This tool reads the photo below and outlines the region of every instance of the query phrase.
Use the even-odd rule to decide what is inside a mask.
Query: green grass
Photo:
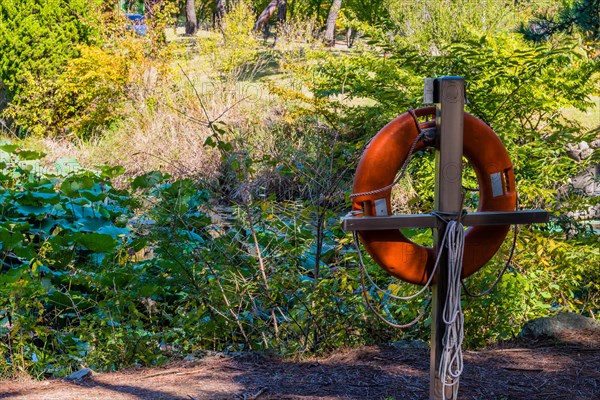
[[[573,107],[566,108],[562,110],[565,118],[572,121],[577,121],[581,124],[585,131],[590,131],[596,129],[600,127],[600,95],[591,96],[591,100],[594,104],[594,106],[585,112],[577,109]]]

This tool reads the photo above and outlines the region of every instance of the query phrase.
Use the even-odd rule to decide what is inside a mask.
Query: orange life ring
[[[516,193],[513,167],[506,150],[500,140],[490,127],[480,120],[465,112],[464,117],[464,137],[463,154],[475,170],[479,186],[479,196],[478,211],[514,211],[516,207]],[[365,150],[359,163],[353,183],[353,194],[359,194],[378,190],[392,184],[397,173],[404,163],[420,129],[436,126],[433,118],[417,127],[417,117],[435,116],[435,107],[428,107],[413,111],[416,117],[407,112],[387,124],[373,139]],[[391,275],[410,283],[423,285],[427,282],[435,263],[434,249],[415,244],[402,234],[400,230],[372,230],[358,232],[364,246],[373,259]],[[469,227],[466,232],[462,274],[463,279],[474,273],[490,260],[500,247],[510,228],[510,225]],[[377,210],[388,210],[382,214],[391,215],[390,201],[391,189],[375,194],[359,195],[353,198],[353,210],[360,212],[366,216],[377,216]],[[419,141],[414,148],[413,152],[433,144]]]

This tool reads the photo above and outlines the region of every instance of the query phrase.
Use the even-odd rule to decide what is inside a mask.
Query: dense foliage
[[[339,23],[363,34],[352,50],[330,51],[314,40],[314,21],[326,19],[328,1],[289,1],[290,22],[278,31],[277,43],[266,45],[252,33],[253,11],[266,3],[231,2],[217,30],[166,42],[173,2],[155,2],[146,38],[134,35],[116,14],[103,15],[89,31],[83,5],[48,2],[35,6],[61,20],[46,20],[57,32],[42,37],[59,50],[57,58],[23,58],[15,51],[0,55],[2,79],[13,98],[0,121],[7,132],[45,137],[51,152],[77,138],[66,154],[77,153],[87,162],[84,169],[75,159],[43,154],[6,141],[0,144],[0,376],[23,372],[37,376],[62,376],[83,365],[102,370],[161,363],[169,357],[209,350],[229,351],[269,349],[286,354],[316,353],[344,347],[409,338],[429,339],[429,318],[404,331],[393,330],[368,313],[361,294],[357,254],[350,235],[340,229],[339,219],[349,208],[348,196],[355,165],[365,145],[384,124],[407,109],[421,106],[423,77],[460,74],[467,81],[468,111],[492,126],[504,142],[514,162],[521,208],[546,207],[553,214],[550,225],[523,228],[518,236],[514,261],[494,292],[482,299],[464,298],[466,345],[473,347],[516,336],[526,320],[567,309],[594,317],[600,310],[599,236],[588,220],[575,217],[598,205],[598,197],[572,187],[571,177],[599,163],[597,151],[575,160],[566,155],[571,145],[597,140],[598,128],[572,114],[586,115],[598,93],[599,64],[593,49],[575,33],[542,43],[532,43],[515,31],[529,4],[488,1],[474,11],[465,1],[421,1],[417,7],[397,1],[344,2]],[[423,152],[411,162],[408,175],[393,192],[394,208],[402,212],[424,212],[433,209],[433,152]],[[388,294],[411,294],[416,288],[391,279],[366,256],[365,262],[384,294],[368,286],[367,295],[387,318],[409,321],[428,303],[426,294],[409,303],[393,302]],[[511,249],[508,239],[495,259],[465,283],[476,293],[492,284]],[[0,30],[15,26],[19,8],[32,2],[0,1]],[[405,233],[422,244],[431,244],[430,232],[415,230]],[[31,35],[22,33],[0,46],[32,44]],[[464,183],[471,188],[477,184],[472,170],[465,161]],[[469,192],[464,203],[471,209],[477,206],[477,194]],[[25,25],[47,29],[42,22]],[[78,9],[78,19],[65,15]]]
[[[108,2],[99,0],[90,2],[70,1],[33,2],[27,1],[7,1],[0,3],[0,88],[4,87],[10,101],[8,105],[0,104],[0,115],[10,121],[14,132],[21,136],[55,136],[88,137],[101,130],[109,128],[122,117],[124,104],[130,97],[130,89],[139,85],[147,68],[155,68],[160,76],[164,68],[164,54],[167,50],[156,47],[160,43],[164,44],[164,38],[159,33],[172,11],[172,3],[164,2],[154,8],[153,30],[143,39],[131,29],[123,15]]]
[[[78,55],[78,44],[91,44],[96,36],[92,25],[88,19],[93,2],[78,0],[54,0],[41,2],[32,0],[2,0],[0,4],[0,69],[0,80],[5,88],[13,95],[20,93],[24,84],[30,79],[38,79],[56,75],[62,68],[68,60]]]
[[[545,41],[556,35],[561,33],[577,31],[581,32],[587,40],[597,43],[600,39],[600,1],[596,0],[576,0],[578,1],[565,2],[560,9],[553,13],[547,10],[543,13],[537,14],[535,19],[526,24],[520,25],[520,31],[529,39],[537,41]]]
[[[97,369],[111,369],[136,363],[149,364],[160,362],[170,353],[187,353],[204,349],[224,350],[273,348],[282,351],[302,352],[336,348],[339,344],[363,344],[377,328],[365,319],[357,289],[356,271],[341,270],[349,261],[340,245],[348,241],[336,222],[336,215],[328,211],[326,218],[331,227],[322,239],[320,280],[311,275],[316,252],[311,220],[312,210],[285,203],[239,205],[217,215],[210,205],[211,194],[188,179],[169,182],[169,176],[155,171],[134,179],[129,192],[113,189],[109,179],[123,173],[122,168],[103,168],[95,172],[81,170],[73,160],[59,160],[55,171],[39,170],[39,153],[21,150],[13,144],[2,144],[2,234],[1,315],[0,370],[4,374],[17,371],[29,371],[38,377],[47,374],[63,375],[83,363]]]
[[[565,42],[562,46],[529,44],[516,34],[505,33],[452,43],[441,49],[441,54],[433,57],[416,42],[408,43],[401,38],[373,36],[377,49],[341,57],[316,50],[308,67],[291,62],[289,69],[305,79],[316,98],[301,102],[307,113],[329,115],[340,112],[336,127],[351,137],[369,136],[387,121],[409,108],[420,106],[423,78],[428,76],[451,75],[463,76],[467,82],[468,110],[494,128],[508,149],[513,159],[521,208],[544,208],[552,212],[555,218],[549,227],[530,228],[521,232],[514,264],[495,292],[483,300],[470,299],[465,307],[467,339],[471,344],[482,344],[491,339],[508,338],[518,332],[514,329],[528,319],[552,310],[577,309],[594,315],[597,311],[599,270],[587,266],[598,265],[598,235],[586,221],[578,221],[568,216],[598,205],[598,197],[583,195],[569,185],[571,177],[598,163],[598,153],[579,163],[565,155],[569,145],[583,140],[592,141],[597,138],[597,130],[589,130],[563,114],[566,107],[584,109],[590,105],[589,94],[596,90],[599,63],[588,57],[585,50],[576,43]],[[433,209],[434,166],[433,157],[427,153],[412,162],[409,168],[411,178],[401,185],[397,209],[413,213]],[[469,281],[480,290],[491,283],[504,262],[499,258]],[[467,187],[476,187],[473,171],[465,164],[465,183]],[[469,207],[476,207],[477,196],[469,193],[466,202]],[[388,311],[393,303],[384,297],[381,308]],[[382,48],[388,57],[378,56]],[[398,286],[391,282],[392,292]],[[495,328],[485,328],[491,323]]]

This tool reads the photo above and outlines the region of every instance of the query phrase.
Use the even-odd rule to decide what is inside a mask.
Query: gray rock
[[[68,380],[75,380],[79,381],[92,376],[93,372],[90,368],[83,368],[71,374],[64,379]]]
[[[592,166],[578,175],[571,178],[571,183],[574,189],[582,190],[587,195],[595,195],[596,193],[600,193],[600,184],[597,177],[600,177],[600,168]]]
[[[593,154],[594,149],[586,148],[588,149],[583,149],[579,155],[581,159],[586,159]]]
[[[566,153],[569,157],[578,162],[582,160],[580,156],[581,150],[577,144],[567,144],[566,147]]]
[[[195,357],[195,356],[190,354],[185,357],[184,357],[183,361],[186,362],[195,362],[199,361],[199,358]]]
[[[551,317],[540,318],[527,322],[523,328],[521,334],[522,336],[535,338],[542,337],[556,337],[556,336],[569,331],[580,330],[592,330],[600,333],[600,322],[588,317],[583,316],[579,314],[568,312],[564,312]]]
[[[581,143],[573,144],[567,144],[566,149],[566,154],[571,158],[578,162],[579,162],[593,154],[594,150],[593,149],[599,147],[598,139],[590,144],[584,141],[579,142]]]
[[[581,161],[581,156],[580,158],[581,151],[577,150],[567,150],[566,155],[567,153],[567,156],[574,160],[578,162]]]

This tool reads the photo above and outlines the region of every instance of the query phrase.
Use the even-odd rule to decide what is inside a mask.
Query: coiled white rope
[[[361,272],[363,271],[368,280],[373,287],[380,292],[384,293],[388,297],[398,300],[410,300],[416,297],[422,293],[430,287],[440,261],[441,253],[437,255],[436,261],[428,279],[424,286],[418,291],[410,295],[406,296],[399,296],[395,295],[389,290],[385,290],[375,283],[367,269],[364,263],[361,252],[357,232],[354,230],[353,235],[354,245],[358,255],[359,261],[359,265]],[[442,246],[443,248],[446,238],[445,240],[445,236],[442,240]]]
[[[371,303],[368,295],[364,277],[366,275],[373,286],[379,291],[385,293],[386,296],[397,299],[412,299],[421,293],[430,285],[432,278],[429,279],[424,289],[420,290],[419,292],[406,297],[392,295],[389,290],[385,290],[376,285],[369,274],[367,269],[363,261],[357,232],[355,230],[353,233],[354,244],[358,255],[361,286],[361,290],[366,304],[371,311],[383,322],[392,327],[400,329],[404,329],[414,325],[420,321],[431,302],[431,298],[426,304],[418,315],[411,321],[407,323],[401,324],[389,320],[379,313]],[[431,276],[433,276],[437,267],[437,261],[436,266],[433,271]],[[439,256],[437,260],[438,262],[440,257]]]
[[[447,295],[443,312],[443,321],[445,325],[445,331],[442,341],[442,352],[438,371],[442,384],[442,399],[446,399],[446,388],[451,387],[453,394],[452,398],[457,399],[459,378],[463,370],[463,363],[462,344],[464,336],[464,318],[461,306],[461,274],[464,249],[464,226],[458,221],[449,221],[447,225],[445,235],[448,258],[448,280]]]

